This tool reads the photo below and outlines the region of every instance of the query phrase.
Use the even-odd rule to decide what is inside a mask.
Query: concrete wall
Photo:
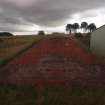
[[[91,50],[97,54],[105,57],[105,25],[101,27],[94,32],[92,33],[91,38],[91,43],[90,44]]]

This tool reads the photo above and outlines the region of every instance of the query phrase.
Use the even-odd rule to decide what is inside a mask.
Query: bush
[[[44,31],[40,31],[39,30],[38,35],[45,35],[45,32]]]
[[[8,32],[0,32],[0,36],[6,36],[9,37],[14,35]]]
[[[75,37],[82,37],[82,34],[80,33],[75,33]]]

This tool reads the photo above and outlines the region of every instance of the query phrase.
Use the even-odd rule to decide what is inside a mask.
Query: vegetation
[[[65,27],[69,30],[72,30],[70,29],[75,30],[70,32],[75,34],[74,35],[78,40],[81,44],[82,45],[86,47],[86,49],[89,49],[90,47],[90,41],[91,33],[96,30],[96,25],[93,23],[89,24],[86,22],[82,22],[80,27],[78,23],[70,24],[71,27],[67,27],[68,25]],[[82,31],[82,33],[76,31],[79,29],[83,30]],[[67,31],[67,30],[66,29],[66,31]]]
[[[33,43],[37,42],[42,38],[39,36],[33,36],[29,35],[31,36],[15,36],[8,38],[3,38],[5,37],[1,38],[0,39],[1,40],[3,41],[0,43],[0,66],[5,64],[10,60],[16,56],[21,53],[28,48],[30,48],[31,47]]]
[[[80,33],[75,33],[75,37],[82,37],[82,34]]]
[[[0,88],[0,104],[3,105],[104,105],[105,103],[105,88],[99,88],[95,89],[86,87],[87,88],[82,88],[81,86],[73,84],[72,88],[67,88],[59,86],[55,86],[51,87],[49,86],[44,88],[42,91],[38,92],[37,88],[36,88],[32,86],[24,86],[8,85],[1,85]]]
[[[44,31],[40,31],[39,30],[38,35],[45,35],[45,32]]]
[[[88,23],[86,22],[82,22],[81,25],[81,29],[83,29],[83,33],[85,33],[87,31],[88,27]]]
[[[66,29],[67,33],[68,31],[70,35],[71,34],[73,27],[73,25],[71,24],[67,24]]]
[[[79,35],[81,36],[75,35],[75,36],[77,40],[81,47],[82,47],[88,51],[90,52],[90,43],[91,33],[86,33],[85,35],[83,34]]]
[[[0,32],[0,37],[10,37],[14,35],[8,32]]]
[[[23,86],[9,85],[1,85],[0,88],[0,105],[36,105],[36,101],[37,93],[34,87],[30,86]]]
[[[74,33],[77,33],[77,31],[79,28],[80,27],[78,23],[74,23],[73,26]]]
[[[93,23],[92,23],[88,25],[88,23],[87,22],[83,22],[82,21],[81,26],[77,23],[71,24],[67,24],[66,27],[66,31],[70,33],[69,34],[73,33],[77,33],[78,28],[79,29],[82,29],[83,31],[83,33],[88,33],[89,32],[90,33],[96,30],[96,25]]]
[[[88,29],[90,33],[96,30],[96,25],[93,23],[92,23],[88,25]]]
[[[67,24],[66,29],[67,33],[68,31],[70,35],[72,32],[77,33],[77,29],[79,29],[79,24],[77,23],[73,23],[75,24]]]

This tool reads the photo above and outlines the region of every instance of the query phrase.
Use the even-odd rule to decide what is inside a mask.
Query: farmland
[[[99,105],[105,103],[105,91],[104,87],[100,89],[95,90],[93,89],[83,89],[78,86],[74,84],[71,88],[55,86],[49,86],[44,88],[43,90],[39,91],[38,90],[38,89],[32,86],[20,86],[12,85],[0,86],[0,104],[3,105]]]
[[[39,41],[41,38],[40,36],[33,36],[35,35],[31,36],[32,35],[28,36],[19,36],[5,37],[2,38],[1,36],[0,41],[0,65],[2,65],[8,62],[8,60],[12,59],[12,58],[20,53],[26,49],[30,47],[31,47],[32,44]]]
[[[0,104],[5,105],[100,105],[104,105],[105,103],[105,84],[104,86],[105,80],[105,63],[102,59],[98,59],[95,55],[90,52],[88,52],[80,46],[76,40],[73,36],[69,37],[69,36],[65,37],[64,35],[60,36],[61,35],[54,35],[46,37],[43,41],[42,39],[38,44],[34,43],[32,47],[24,52],[18,57],[14,57],[16,58],[12,60],[0,70],[0,99]]]

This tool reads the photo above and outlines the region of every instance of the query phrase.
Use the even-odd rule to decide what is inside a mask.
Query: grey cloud
[[[95,9],[104,7],[105,3],[105,0],[22,0],[15,0],[17,1],[11,0],[0,0],[0,9],[1,7],[0,16],[0,25],[3,25],[5,26],[7,24],[21,26],[21,25],[32,26],[33,24],[37,24],[37,25],[49,27],[54,26],[59,26],[65,24],[65,21],[71,18],[69,17],[73,15],[73,14],[80,13],[82,14],[83,12],[83,17],[88,16],[93,14],[88,13],[84,13],[84,11],[91,10],[91,9]],[[0,26],[0,30],[2,29],[1,26]],[[17,28],[19,27],[14,27]],[[11,30],[10,28],[9,30]]]
[[[80,14],[81,18],[89,18],[92,17],[90,18],[98,16],[100,14],[105,14],[105,8],[97,8],[99,9],[88,10],[81,13]]]
[[[95,3],[96,0],[91,0],[91,2],[89,2],[89,0],[88,1],[87,3],[87,0],[72,0],[74,1],[70,0],[44,0],[40,2],[36,5],[38,6],[34,6],[34,5],[26,9],[23,14],[24,14],[24,15],[27,21],[28,20],[34,22],[37,24],[42,25],[49,26],[56,25],[60,25],[64,24],[65,20],[66,20],[71,17],[69,16],[72,15],[72,14],[87,10],[91,8],[91,9],[99,7],[101,7],[103,3],[102,4],[98,2]],[[32,18],[30,18],[30,16],[35,16]]]

